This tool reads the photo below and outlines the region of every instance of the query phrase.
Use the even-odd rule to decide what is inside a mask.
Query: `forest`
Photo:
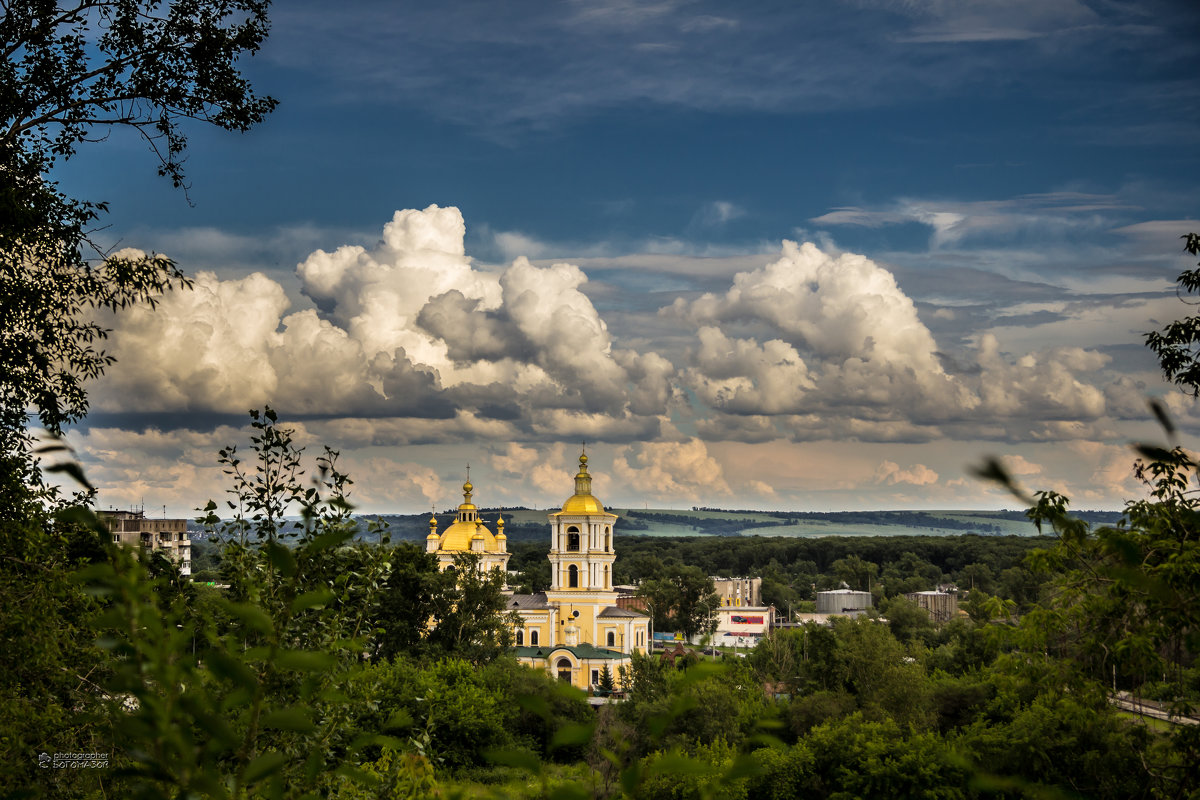
[[[1064,499],[1042,494],[1029,513],[1058,536],[795,540],[745,538],[730,552],[727,539],[628,539],[622,551],[630,579],[655,584],[684,574],[758,570],[798,598],[815,583],[883,581],[877,615],[777,630],[742,656],[689,653],[672,664],[644,655],[612,679],[621,700],[593,708],[582,693],[513,661],[500,575],[471,569],[468,554],[457,573],[439,573],[434,558],[409,542],[356,542],[349,479],[329,449],[316,459],[312,482],[299,481],[303,456],[270,409],[252,415],[251,451],[222,450],[238,514],[221,520],[212,502],[202,518],[215,543],[205,557],[226,589],[189,582],[164,558],[143,559],[111,544],[103,524],[74,504],[8,542],[21,563],[43,565],[18,585],[12,566],[6,567],[1,722],[11,753],[0,780],[27,797],[720,797],[1177,797],[1198,792],[1198,727],[1138,717],[1113,706],[1111,691],[1129,691],[1187,715],[1200,700],[1200,672],[1194,664],[1195,569],[1178,562],[1190,556],[1191,511],[1172,464],[1153,462],[1159,500],[1130,507],[1127,526],[1096,530],[1067,514]],[[905,580],[927,583],[975,580],[962,617],[940,626],[898,594]],[[37,752],[104,754],[104,769],[38,769]],[[522,562],[536,562],[539,548],[523,544]]]

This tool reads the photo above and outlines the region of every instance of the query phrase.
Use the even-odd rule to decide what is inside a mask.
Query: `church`
[[[513,594],[507,598],[508,610],[517,613],[521,622],[514,628],[515,654],[519,662],[544,669],[584,690],[598,685],[605,666],[616,682],[619,668],[629,666],[631,653],[648,651],[650,617],[638,612],[618,607],[611,575],[615,556],[613,529],[618,515],[608,512],[592,493],[586,453],[581,455],[573,493],[563,504],[561,510],[549,514],[551,585],[547,591],[534,594]],[[477,507],[471,502],[473,487],[469,481],[464,485],[464,503],[460,505],[454,522],[438,534],[436,517],[431,518],[426,550],[437,555],[441,570],[453,564],[455,554],[467,551],[480,554],[482,568],[505,569],[509,558],[503,518],[498,518],[494,535],[480,519]]]

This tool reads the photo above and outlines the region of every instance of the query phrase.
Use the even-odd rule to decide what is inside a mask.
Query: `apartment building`
[[[191,550],[186,519],[149,518],[141,511],[100,510],[96,513],[107,525],[112,535],[113,542],[129,546],[139,546],[148,551],[161,551],[178,564],[183,575],[191,575]]]

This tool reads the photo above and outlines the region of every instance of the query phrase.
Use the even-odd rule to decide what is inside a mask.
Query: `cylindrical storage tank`
[[[816,613],[835,614],[849,612],[861,611],[872,607],[872,597],[869,592],[845,589],[817,592],[816,599]]]

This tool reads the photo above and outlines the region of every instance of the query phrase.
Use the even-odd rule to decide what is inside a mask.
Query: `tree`
[[[850,554],[844,558],[834,561],[831,568],[835,575],[853,589],[866,591],[872,578],[878,574],[878,565],[865,560],[857,554]]]
[[[1155,353],[1165,377],[1178,385],[1195,397],[1200,396],[1200,316],[1192,315],[1171,322],[1159,331],[1147,333],[1145,337],[1148,347]],[[1195,294],[1200,291],[1200,264],[1197,269],[1186,270],[1178,276],[1177,283],[1184,294]],[[1184,250],[1192,256],[1200,256],[1200,233],[1189,233],[1181,237],[1185,240]]]
[[[376,630],[376,654],[383,658],[392,659],[399,655],[414,654],[420,651],[443,594],[453,589],[454,573],[438,572],[436,557],[422,550],[414,543],[402,542],[392,550],[390,572],[374,615],[374,623]]]
[[[639,596],[645,598],[653,617],[656,630],[678,630],[688,640],[701,633],[711,633],[716,627],[715,613],[720,604],[720,597],[715,593],[713,581],[699,567],[672,565],[665,568],[664,574],[658,579],[644,581],[639,588]]]
[[[601,691],[608,692],[613,692],[615,688],[614,679],[609,665],[606,662],[599,677],[598,687]]]
[[[1150,499],[1128,502],[1118,524],[1095,527],[1069,512],[1069,499],[1053,492],[1038,492],[1028,514],[1038,527],[1051,529],[1058,538],[1054,546],[1038,554],[1032,565],[1057,572],[1041,607],[1022,618],[1021,632],[1026,665],[1037,665],[1056,655],[1067,669],[1068,691],[1074,698],[1112,685],[1137,692],[1149,681],[1165,678],[1173,712],[1187,713],[1198,699],[1181,678],[1200,648],[1200,500],[1194,490],[1200,478],[1200,462],[1175,442],[1168,446],[1138,444],[1134,473],[1148,486]],[[1177,726],[1169,735],[1170,749],[1153,751],[1140,762],[1164,796],[1191,796],[1200,789],[1200,738],[1191,726]],[[1164,376],[1194,396],[1200,396],[1200,318],[1193,315],[1147,335],[1147,345],[1157,354]],[[1024,496],[998,464],[992,462],[978,472]],[[1162,404],[1154,400],[1150,405],[1169,439],[1176,438],[1176,430]],[[1200,290],[1200,271],[1190,270],[1179,275],[1180,288],[1189,294]],[[1200,234],[1187,234],[1185,251],[1200,255]]]
[[[506,610],[506,598],[502,593],[506,576],[502,570],[481,568],[478,554],[466,552],[456,554],[453,570],[447,570],[442,593],[433,598],[434,613],[425,644],[432,650],[463,658],[477,664],[493,660],[513,644],[513,627],[519,624],[519,615]]]
[[[95,309],[115,311],[136,302],[153,303],[165,290],[189,284],[168,258],[126,251],[112,256],[91,244],[87,229],[107,207],[66,197],[45,176],[56,161],[72,158],[82,144],[104,139],[113,128],[133,129],[146,138],[161,172],[179,186],[184,185],[185,120],[200,120],[228,130],[243,131],[262,120],[277,104],[271,97],[257,97],[236,68],[239,57],[257,52],[267,32],[266,0],[78,0],[64,4],[51,0],[5,3],[0,23],[0,298],[0,476],[0,518],[33,513],[47,495],[33,462],[32,442],[26,430],[27,409],[34,409],[41,425],[53,435],[87,413],[85,381],[99,376],[113,360],[98,346],[108,332],[91,316]]]

